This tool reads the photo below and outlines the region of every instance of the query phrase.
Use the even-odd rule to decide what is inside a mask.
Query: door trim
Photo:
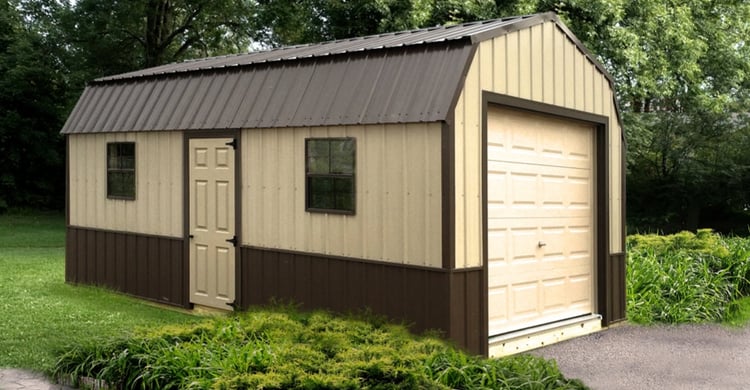
[[[593,284],[596,290],[593,295],[595,301],[593,306],[597,313],[603,316],[602,326],[609,324],[611,315],[607,306],[607,284],[609,224],[608,202],[609,196],[609,117],[590,113],[487,91],[482,91],[481,161],[482,167],[482,245],[483,275],[482,298],[483,311],[482,332],[488,339],[489,335],[488,260],[488,243],[487,166],[488,105],[498,105],[545,115],[550,115],[562,118],[588,122],[594,126],[594,149],[595,157],[593,169],[594,191],[593,227],[597,230],[594,234],[594,270],[595,280]]]
[[[238,239],[235,252],[235,308],[240,304],[238,300],[242,292],[242,287],[239,282],[242,268],[240,252],[242,232],[242,214],[241,191],[242,182],[241,165],[242,158],[241,147],[241,130],[223,129],[220,130],[183,131],[183,236],[183,265],[184,269],[183,282],[183,293],[190,308],[194,307],[190,300],[190,201],[189,195],[190,177],[189,155],[190,151],[189,139],[200,138],[234,138],[236,142],[234,161],[235,183],[235,234]]]

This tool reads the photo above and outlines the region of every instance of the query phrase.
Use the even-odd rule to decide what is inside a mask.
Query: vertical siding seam
[[[382,134],[380,151],[381,157],[379,163],[380,167],[379,171],[380,173],[379,179],[380,183],[379,190],[381,194],[379,198],[379,210],[385,210],[386,205],[385,201],[388,195],[388,188],[386,188],[386,180],[385,176],[386,162],[386,157],[387,136],[386,125],[381,125]],[[380,220],[381,234],[382,238],[380,244],[380,257],[384,260],[388,261],[386,254],[385,231],[387,227],[386,223],[387,219],[385,213],[381,211],[380,216]]]
[[[402,256],[401,263],[407,264],[411,264],[414,260],[410,258],[409,245],[409,240],[410,234],[407,222],[409,218],[407,208],[409,204],[408,200],[409,198],[410,185],[408,182],[410,167],[406,164],[407,146],[407,124],[400,124],[399,126],[401,133],[401,158],[404,163],[401,173],[402,193],[402,206],[401,223],[403,231],[402,242]]]
[[[432,202],[433,195],[432,190],[432,179],[431,175],[423,174],[423,184],[427,198],[422,207],[423,226],[427,227],[432,225],[429,217],[430,215],[430,206]],[[420,265],[427,266],[431,266],[434,259],[431,258],[430,246],[436,244],[434,243],[430,234],[431,230],[426,228],[424,232],[425,238],[421,249],[423,254]],[[429,157],[431,150],[429,149],[430,143],[430,136],[431,130],[430,125],[424,124],[422,141],[423,139],[423,163],[426,171],[431,168]],[[442,156],[440,149],[436,152],[441,154],[441,160]]]

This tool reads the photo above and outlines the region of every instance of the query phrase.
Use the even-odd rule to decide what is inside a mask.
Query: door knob
[[[539,241],[538,243],[538,247],[541,248],[547,245],[544,241]]]

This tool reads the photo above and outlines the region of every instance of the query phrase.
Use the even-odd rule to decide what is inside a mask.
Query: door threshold
[[[528,351],[573,338],[596,332],[602,329],[601,322],[603,316],[596,314],[591,314],[546,324],[534,327],[490,337],[489,340],[489,357],[501,357]]]

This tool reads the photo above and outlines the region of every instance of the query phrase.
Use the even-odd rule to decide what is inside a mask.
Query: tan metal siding
[[[243,154],[242,170],[243,228],[242,244],[250,246],[383,261],[439,268],[442,264],[441,243],[441,124],[435,123],[361,126],[303,127],[284,129],[245,129],[241,137]],[[305,137],[339,137],[356,137],[356,215],[313,213],[305,212]]]
[[[482,234],[481,183],[478,175],[481,165],[481,91],[490,91],[610,117],[610,224],[610,252],[615,253],[622,252],[621,177],[621,129],[618,122],[611,89],[606,77],[554,22],[547,22],[541,25],[534,26],[481,42],[470,67],[455,109],[455,178],[456,228],[455,232],[456,268],[472,267],[481,265]]]
[[[182,134],[177,132],[155,132],[153,133],[124,133],[73,135],[69,136],[70,180],[70,222],[72,226],[175,237],[183,237],[182,179],[183,165]],[[136,142],[136,200],[108,199],[106,191],[106,146],[107,142]]]

